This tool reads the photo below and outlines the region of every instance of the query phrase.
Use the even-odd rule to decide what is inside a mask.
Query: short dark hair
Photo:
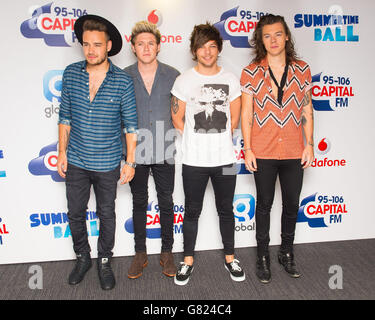
[[[107,41],[111,39],[110,38],[107,27],[105,24],[97,20],[93,19],[86,19],[88,20],[84,21],[82,28],[83,32],[82,31],[82,35],[84,31],[96,31],[105,32],[107,40]]]
[[[286,53],[286,62],[290,63],[298,59],[297,54],[294,47],[294,41],[292,38],[291,32],[288,26],[285,21],[284,17],[279,15],[268,14],[268,15],[263,16],[259,19],[252,37],[251,44],[254,48],[255,52],[255,57],[252,62],[259,63],[266,57],[267,53],[263,43],[263,28],[265,25],[269,25],[277,23],[282,23],[285,33],[289,39],[286,43],[285,49]]]
[[[219,31],[213,25],[208,22],[205,24],[195,25],[192,33],[190,39],[190,49],[193,56],[193,61],[197,61],[196,53],[197,49],[201,48],[203,45],[209,41],[215,41],[220,53],[222,50],[223,44],[223,40],[221,36]]]

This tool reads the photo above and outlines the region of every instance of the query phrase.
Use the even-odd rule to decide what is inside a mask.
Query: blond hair
[[[160,44],[161,36],[160,32],[155,24],[153,24],[147,21],[141,21],[136,23],[132,30],[131,37],[131,42],[134,46],[135,44],[135,40],[137,35],[141,33],[150,33],[154,35],[156,39],[156,41],[158,45]]]

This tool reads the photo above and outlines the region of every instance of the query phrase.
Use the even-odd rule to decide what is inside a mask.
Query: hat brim
[[[83,44],[83,25],[86,20],[92,19],[100,22],[106,25],[109,37],[112,42],[112,49],[108,52],[108,56],[113,56],[120,52],[123,44],[122,37],[120,33],[116,27],[109,21],[102,17],[95,15],[85,15],[77,19],[74,25],[74,31],[77,38],[81,45]]]

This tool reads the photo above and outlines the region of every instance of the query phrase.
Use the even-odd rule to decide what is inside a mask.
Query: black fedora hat
[[[74,25],[74,30],[77,38],[81,45],[82,45],[83,41],[82,39],[83,33],[83,25],[85,21],[90,19],[95,20],[102,23],[106,25],[109,37],[112,42],[112,47],[110,51],[108,52],[108,56],[113,56],[120,52],[123,43],[121,34],[120,33],[116,27],[110,22],[104,18],[96,15],[84,15],[77,19]]]

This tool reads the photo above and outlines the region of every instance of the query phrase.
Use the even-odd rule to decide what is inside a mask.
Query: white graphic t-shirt
[[[202,75],[192,68],[177,77],[171,92],[175,96],[180,100],[186,103],[185,120],[184,130],[182,138],[182,162],[187,165],[206,167],[211,167],[231,164],[236,162],[235,152],[232,140],[231,127],[230,103],[241,95],[240,84],[238,79],[231,73],[224,71],[223,67],[216,75],[210,76]]]

